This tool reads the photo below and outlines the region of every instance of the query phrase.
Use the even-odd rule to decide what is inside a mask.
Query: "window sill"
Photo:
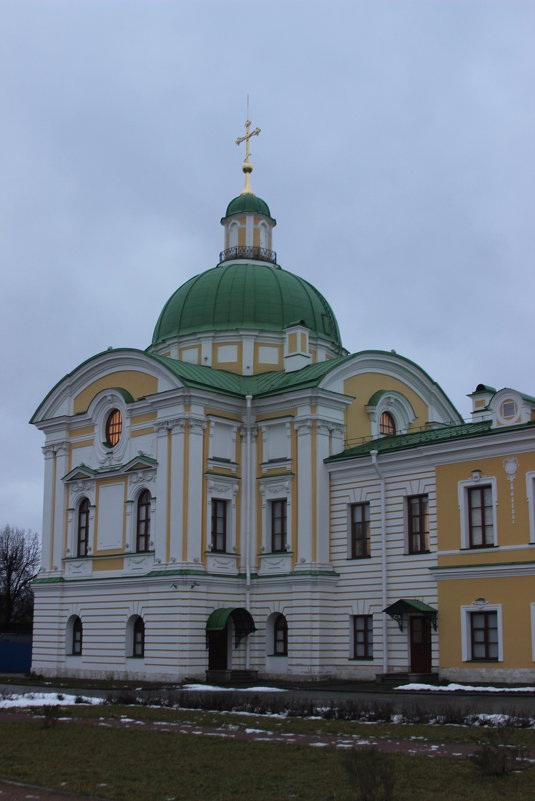
[[[375,661],[373,656],[371,657],[350,657],[347,661],[354,662],[371,662]]]
[[[429,555],[432,551],[428,549],[427,550],[415,551],[408,551],[405,555],[412,556],[425,555]]]
[[[368,555],[360,556],[349,556],[347,557],[348,561],[359,561],[363,560],[370,559],[372,558],[371,554],[366,554]]]
[[[466,661],[471,664],[483,663],[487,664],[488,663],[498,663],[504,660],[500,660],[497,658],[480,658],[476,659],[470,659]]]
[[[494,544],[485,544],[483,545],[468,545],[461,548],[462,551],[472,551],[491,550],[497,548],[498,546]]]
[[[288,654],[287,652],[283,654],[275,654],[275,653],[267,655],[271,658],[287,658]]]

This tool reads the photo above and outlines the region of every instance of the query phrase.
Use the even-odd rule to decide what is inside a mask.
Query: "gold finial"
[[[245,124],[246,132],[245,136],[239,137],[235,140],[238,146],[245,141],[246,145],[246,154],[242,169],[245,175],[245,183],[244,188],[241,194],[253,194],[250,182],[250,173],[252,172],[253,168],[250,162],[250,155],[249,142],[252,137],[260,135],[260,129],[257,127],[252,133],[250,130],[251,123],[249,119],[249,98],[247,95],[247,119]]]

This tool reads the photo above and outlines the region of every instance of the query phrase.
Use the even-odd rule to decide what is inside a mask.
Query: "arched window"
[[[268,229],[266,223],[262,222],[259,227],[259,236],[260,248],[264,249],[268,249]]]
[[[114,409],[108,416],[106,423],[105,436],[106,444],[110,447],[114,447],[119,441],[122,431],[122,417],[121,413],[118,409]]]
[[[79,617],[75,617],[72,623],[72,643],[71,654],[73,655],[80,656],[82,653],[83,635],[83,628],[81,620]]]
[[[136,540],[136,552],[145,552],[149,550],[150,538],[150,514],[151,496],[149,490],[143,490],[138,498],[137,507]]]
[[[230,248],[238,246],[238,225],[236,222],[232,222],[229,228],[229,246]]]
[[[78,514],[77,548],[77,557],[83,557],[87,556],[89,535],[89,514],[90,506],[88,498],[84,498],[79,505]]]
[[[286,656],[288,652],[288,627],[285,615],[279,614],[274,622],[273,633],[273,652],[275,656]]]
[[[144,656],[145,628],[144,622],[142,618],[138,616],[134,622],[133,631],[133,643],[132,656],[135,657],[140,658]]]
[[[396,434],[396,425],[393,417],[390,413],[385,411],[381,414],[380,421],[380,427],[379,432],[381,435],[392,436]]]

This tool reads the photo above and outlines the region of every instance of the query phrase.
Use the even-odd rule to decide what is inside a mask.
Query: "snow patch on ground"
[[[187,684],[182,687],[183,690],[194,691],[217,692],[286,692],[287,690],[282,688],[261,686],[253,687],[225,687],[200,684]]]
[[[61,693],[26,693],[22,694],[10,694],[0,698],[0,709],[43,706],[69,706],[77,704],[83,704],[96,705],[104,703],[104,699],[77,695],[69,695]]]
[[[472,686],[453,683],[444,686],[419,683],[412,683],[395,687],[396,690],[413,691],[454,692],[462,691],[473,692],[484,692],[507,693],[519,692],[524,693],[528,692],[531,693],[535,692],[535,686],[515,687]]]

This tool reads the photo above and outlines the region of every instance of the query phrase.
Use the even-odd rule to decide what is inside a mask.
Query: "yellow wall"
[[[522,576],[514,578],[488,579],[442,580],[438,582],[439,631],[440,645],[440,667],[467,667],[510,668],[515,667],[534,668],[531,650],[531,636],[530,602],[535,602],[535,577]],[[489,605],[502,604],[503,662],[462,662],[461,645],[461,606],[470,605],[478,598],[484,598]]]
[[[200,364],[201,362],[201,345],[194,345],[192,346],[183,347],[179,348],[179,360],[184,361],[184,354],[188,351],[196,351],[196,360],[189,363],[193,363]]]
[[[124,558],[116,557],[111,559],[93,560],[93,564],[92,566],[94,572],[105,571],[122,571],[124,567]]]
[[[254,347],[254,363],[253,372],[255,374],[277,370],[281,370],[283,366],[283,354],[282,345],[277,345],[277,343],[264,343],[266,342],[259,343],[255,342]],[[269,346],[277,347],[278,353],[278,364],[267,364],[259,361],[258,352],[259,354],[259,348],[266,345]]]
[[[127,390],[132,396],[136,400],[141,397],[157,393],[157,387],[158,383],[156,378],[148,374],[137,371],[117,371],[94,382],[87,387],[74,398],[73,412],[76,414],[86,411],[89,405],[95,396],[104,389],[115,388],[121,388]]]
[[[515,523],[512,522],[511,487],[503,466],[504,456],[485,459],[480,458],[456,464],[438,466],[436,470],[437,488],[437,523],[439,536],[438,551],[459,549],[461,545],[461,528],[458,498],[458,482],[471,480],[472,470],[480,470],[482,474],[481,484],[485,484],[485,477],[495,477],[497,490],[497,536],[499,546],[529,544],[529,513],[526,495],[526,485],[525,472],[535,470],[535,454],[512,454],[519,462],[514,485]],[[482,554],[477,551],[463,554],[463,564],[469,562],[481,562]],[[497,552],[493,554],[485,554],[485,561],[503,561],[504,555]],[[508,558],[518,561],[531,556],[518,551]],[[446,557],[442,557],[440,564],[446,564]],[[452,559],[458,562],[458,556]]]
[[[71,438],[91,435],[94,434],[94,426],[93,425],[73,430],[69,431],[69,437]]]
[[[288,335],[288,353],[293,353],[297,352],[297,332],[293,332]]]
[[[213,344],[213,367],[217,369],[225,370],[241,374],[242,370],[242,357],[243,349],[241,341],[229,341],[227,342],[218,342]],[[219,361],[217,356],[218,352],[218,347],[223,346],[227,346],[229,345],[233,345],[237,347],[237,360],[234,362],[227,362]]]
[[[398,392],[410,402],[416,416],[414,424],[409,427],[409,431],[420,428],[428,422],[428,409],[423,400],[411,389],[397,379],[380,374],[372,373],[366,373],[349,378],[344,381],[344,393],[355,397],[355,401],[345,411],[346,425],[346,438],[349,443],[371,435],[370,417],[364,408],[373,394],[379,390],[390,390]]]

